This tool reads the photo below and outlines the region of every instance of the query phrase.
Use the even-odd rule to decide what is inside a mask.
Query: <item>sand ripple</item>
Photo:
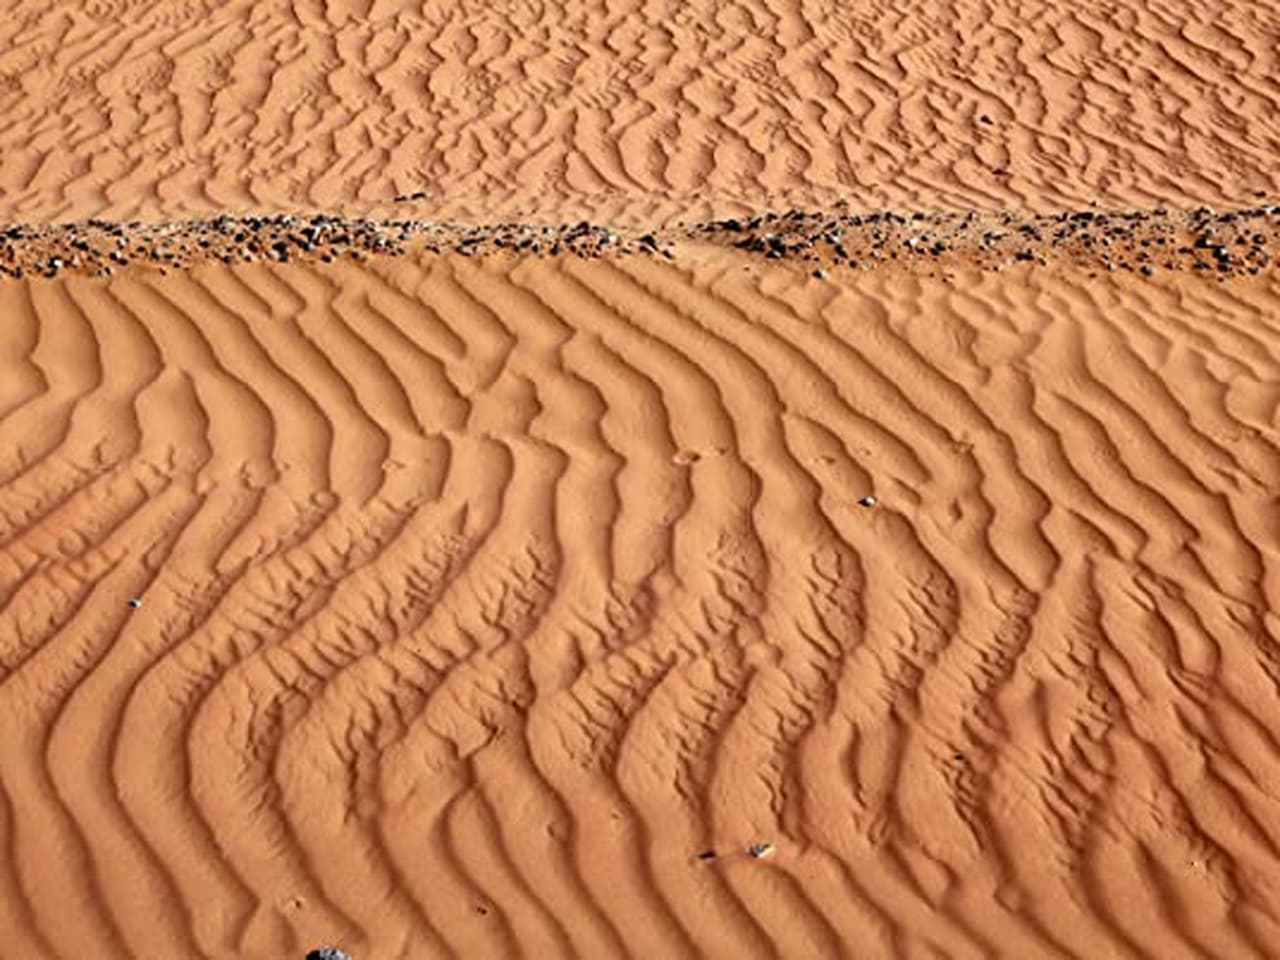
[[[833,0],[674,2],[655,0],[424,3],[420,0],[82,0],[12,0],[0,22],[0,218],[23,220],[105,217],[162,219],[234,211],[341,210],[346,213],[508,218],[550,208],[566,219],[673,220],[776,206],[823,207],[844,196],[860,207],[1048,211],[1089,205],[1237,204],[1280,192],[1279,20],[1274,3],[1085,0],[1049,5],[1029,0],[994,5],[970,0],[837,3]]]
[[[950,282],[869,271],[838,285],[780,269],[743,271],[746,253],[714,249],[682,261],[407,258],[331,264],[265,263],[0,282],[0,953],[25,959],[156,957],[278,958],[337,941],[358,957],[1267,957],[1280,938],[1279,547],[1280,361],[1275,278],[1088,276],[1072,269],[958,273]],[[241,37],[242,6],[212,16],[209,37]],[[371,35],[362,55],[401,60]]]

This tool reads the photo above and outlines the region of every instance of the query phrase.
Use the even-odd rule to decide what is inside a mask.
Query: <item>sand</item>
[[[350,215],[527,218],[662,222],[768,207],[821,206],[849,195],[863,208],[1054,211],[1091,205],[1235,204],[1278,191],[1280,16],[1273,2],[1163,2],[911,0],[850,5],[828,0],[615,0],[609,3],[532,0],[10,0],[0,24],[0,208],[26,219],[160,219],[217,214],[229,208],[274,212],[339,208]]]
[[[160,2],[16,0],[0,23],[0,960],[281,960],[330,943],[358,960],[447,958],[1280,958],[1280,159],[1279,14],[1268,4],[955,4],[693,3]]]

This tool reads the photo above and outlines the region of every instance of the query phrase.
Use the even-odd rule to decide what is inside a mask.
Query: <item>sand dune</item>
[[[655,223],[775,206],[820,206],[846,196],[863,208],[1056,210],[1090,205],[1230,204],[1280,192],[1275,156],[1280,152],[1279,17],[1274,3],[1077,2],[836,4],[832,0],[680,2],[473,2],[437,4],[413,0],[12,0],[0,25],[0,216],[31,220],[101,217],[157,219],[243,210],[343,209],[352,215],[397,213],[484,219],[544,216]]]
[[[11,0],[0,19],[0,960],[283,960],[332,943],[359,960],[570,958],[1162,960],[1280,956],[1280,169],[1280,15],[1274,3],[834,3],[830,0],[427,3],[415,0]]]
[[[425,257],[354,264],[259,264],[3,282],[0,378],[3,764],[0,768],[0,939],[5,957],[288,957],[330,940],[360,957],[1263,957],[1277,940],[1277,641],[1280,355],[1274,274],[1220,284],[1192,276],[1147,280],[1027,266],[933,280],[872,271],[835,284],[709,247],[672,261]]]

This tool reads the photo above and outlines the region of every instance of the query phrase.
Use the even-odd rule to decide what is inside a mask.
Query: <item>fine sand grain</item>
[[[500,2],[396,0],[12,0],[0,18],[0,960],[295,960],[328,943],[359,960],[600,958],[766,960],[1176,960],[1280,957],[1280,42],[1274,3],[1158,3]]]

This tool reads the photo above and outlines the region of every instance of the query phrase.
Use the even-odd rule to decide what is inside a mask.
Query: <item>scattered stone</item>
[[[754,843],[748,849],[748,853],[754,858],[762,858],[771,855],[774,851],[774,845],[770,843]]]
[[[873,507],[878,503],[877,498],[871,495],[868,495],[861,498],[857,501],[858,505],[867,508]]]
[[[672,259],[671,242],[696,236],[700,242],[735,247],[771,260],[811,264],[804,269],[815,277],[836,265],[898,263],[894,269],[933,271],[959,265],[998,270],[1013,260],[1046,265],[1052,260],[1098,269],[1130,269],[1148,276],[1143,250],[1160,247],[1165,270],[1211,270],[1222,277],[1256,273],[1272,267],[1280,253],[1280,207],[1263,205],[1233,211],[1191,210],[1108,211],[1093,209],[1044,215],[865,212],[849,213],[847,201],[822,212],[790,211],[705,221],[627,234],[584,221],[558,225],[503,223],[471,226],[413,219],[388,220],[348,219],[321,214],[300,217],[287,215],[219,216],[207,220],[158,224],[114,223],[95,219],[64,225],[0,225],[0,274],[12,277],[73,273],[105,277],[107,267],[143,266],[160,270],[182,269],[199,262],[320,261],[449,252],[464,256],[561,254],[587,258],[650,254]],[[426,198],[422,190],[396,199]]]
[[[142,605],[142,600],[139,598],[132,598],[127,601],[128,606],[133,609],[139,609]]]
[[[714,850],[705,850],[697,854],[697,858],[702,861],[708,861],[716,859],[717,855]]]

